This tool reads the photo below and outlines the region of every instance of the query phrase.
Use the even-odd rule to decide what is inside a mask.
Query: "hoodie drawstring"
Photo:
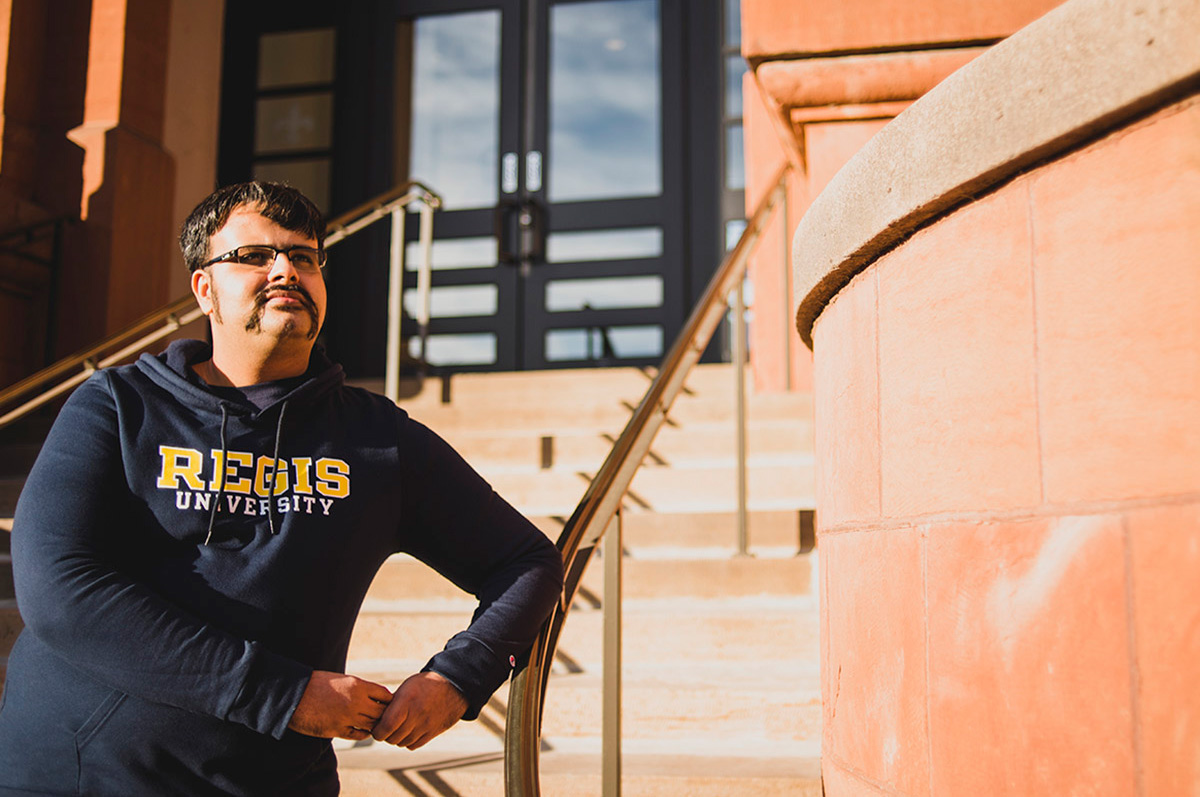
[[[222,471],[218,476],[218,492],[211,508],[207,534],[203,544],[207,546],[212,538],[215,522],[215,518],[224,493],[226,477],[226,464],[225,459],[227,455],[227,428],[228,412],[225,403],[220,404],[222,414],[220,430],[221,454],[219,462]]]
[[[271,465],[271,478],[267,481],[269,526],[272,535],[278,534],[274,519],[275,513],[275,489],[277,481],[277,474],[282,432],[287,404],[286,399],[280,406]]]

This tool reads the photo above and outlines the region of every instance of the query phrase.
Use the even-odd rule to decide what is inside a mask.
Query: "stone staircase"
[[[627,496],[624,515],[623,716],[623,792],[628,795],[749,796],[820,795],[820,704],[815,556],[810,554],[813,502],[811,396],[804,394],[755,395],[748,390],[749,557],[736,557],[733,378],[730,366],[708,365],[695,368]],[[400,402],[411,414],[447,438],[506,498],[533,519],[551,538],[556,538],[651,380],[640,368],[475,375],[430,380]],[[548,688],[541,760],[542,792],[550,797],[600,794],[603,565],[598,558],[587,574],[565,625]],[[372,586],[352,639],[348,671],[394,687],[469,621],[473,601],[420,563],[403,555],[390,559]],[[346,797],[386,795],[497,795],[503,793],[504,686],[476,722],[462,723],[418,752],[374,743],[336,742]],[[0,518],[8,518],[36,446],[24,440],[0,451]],[[0,667],[20,627],[11,585],[7,534],[0,534]]]
[[[718,365],[695,369],[626,497],[624,523],[622,786],[626,795],[819,795],[820,713],[815,557],[810,554],[813,493],[810,395],[749,395],[748,472],[750,557],[736,557],[736,535],[732,369]],[[456,376],[447,385],[435,379],[400,405],[449,440],[499,491],[555,539],[649,384],[650,376],[636,368]],[[565,625],[547,692],[541,761],[542,792],[550,797],[601,793],[602,561],[595,560]],[[462,723],[420,751],[411,752],[373,743],[338,743],[344,795],[495,795],[503,793],[503,732],[507,688],[499,691],[477,723]],[[394,556],[374,583],[352,640],[350,671],[394,686],[469,619],[473,602],[416,561]]]

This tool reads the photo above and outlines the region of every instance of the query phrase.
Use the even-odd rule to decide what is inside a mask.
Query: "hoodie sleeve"
[[[464,696],[469,704],[465,719],[474,719],[492,695],[510,675],[517,660],[524,657],[560,595],[563,581],[562,559],[557,549],[540,531],[495,492],[445,441],[416,421],[401,419],[402,504],[401,532],[404,549],[480,600],[469,627],[451,638],[423,669],[444,675]]]
[[[312,669],[216,627],[185,611],[125,572],[110,540],[128,513],[129,492],[123,476],[115,406],[103,371],[79,388],[65,404],[45,442],[19,499],[12,535],[13,568],[18,605],[28,631],[89,676],[127,694],[245,725],[256,731],[281,738],[311,674]]]

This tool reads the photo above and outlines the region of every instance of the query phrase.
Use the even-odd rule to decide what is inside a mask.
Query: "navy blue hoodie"
[[[473,719],[527,648],[561,591],[560,554],[542,534],[504,501],[440,438],[379,395],[345,386],[342,370],[315,350],[306,379],[261,408],[211,390],[190,375],[189,365],[211,357],[207,343],[181,340],[162,355],[95,374],[71,396],[58,417],[21,495],[11,537],[18,607],[26,624],[11,653],[0,715],[0,790],[96,795],[337,794],[338,783],[331,743],[286,729],[313,669],[344,671],[352,627],[369,584],[382,563],[395,552],[411,553],[481,601],[469,628],[453,637],[425,668],[443,674],[465,695]],[[423,655],[398,638],[397,656]]]

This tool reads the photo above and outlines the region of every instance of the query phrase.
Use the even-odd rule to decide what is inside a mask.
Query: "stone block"
[[[879,261],[879,314],[880,424],[883,515],[895,518],[934,512],[1037,506],[1041,498],[1037,429],[1033,313],[1025,192],[1011,188],[978,201],[923,232]]]
[[[1200,259],[1200,105],[1196,101],[1040,170],[1031,180],[1042,438],[1047,500],[1055,502],[1123,499],[1186,493],[1200,489]]]
[[[967,525],[946,524],[928,529],[930,735],[933,761],[933,794],[1048,794],[1128,795],[1136,792],[1124,535],[1119,516],[1100,515]]]
[[[1195,674],[1200,671],[1200,604],[1196,599],[1197,575],[1200,571],[1200,505],[1190,504],[1150,508],[1131,512],[1127,518],[1131,539],[1131,573],[1138,676],[1138,730],[1141,742],[1144,795],[1193,794],[1200,781],[1200,693],[1195,684]]]
[[[847,532],[826,536],[822,543],[828,584],[821,603],[827,606],[829,649],[821,668],[828,671],[825,693],[825,743],[823,749],[868,778],[906,795],[929,795],[929,741],[926,714],[926,645],[923,548],[920,530],[902,529],[865,532]]]
[[[872,271],[859,276],[829,305],[814,331],[815,357],[816,406],[817,500],[822,530],[833,528],[842,523],[878,518],[880,511],[880,481],[877,286],[876,272]]]

